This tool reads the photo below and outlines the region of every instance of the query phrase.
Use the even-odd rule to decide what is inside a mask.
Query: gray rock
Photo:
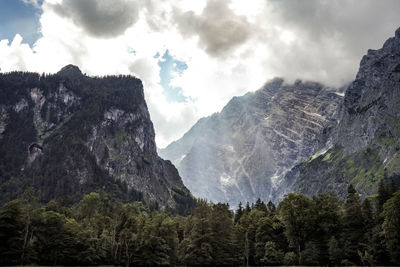
[[[380,50],[371,50],[362,58],[356,78],[347,89],[343,103],[340,109],[340,117],[338,125],[332,131],[330,138],[330,149],[325,150],[326,154],[317,155],[293,168],[284,178],[286,191],[294,191],[310,195],[332,191],[344,198],[346,197],[347,187],[351,182],[363,196],[376,193],[380,180],[388,177],[399,178],[400,167],[400,27],[395,36],[387,40]]]
[[[342,98],[336,89],[330,88],[317,83],[297,81],[292,85],[286,85],[282,79],[274,79],[258,91],[239,97],[235,97],[225,106],[221,112],[200,120],[180,139],[159,152],[161,156],[172,161],[177,166],[185,184],[196,197],[209,199],[214,202],[228,202],[232,207],[243,201],[255,202],[258,197],[267,201],[276,199],[275,191],[280,187],[283,175],[297,163],[312,155],[324,146],[326,142],[324,131],[328,127],[335,125],[337,118],[337,108]]]
[[[7,174],[0,178],[0,192],[8,192],[0,197],[0,203],[16,198],[29,186],[33,186],[41,190],[44,201],[66,197],[77,202],[83,194],[92,191],[106,191],[112,196],[125,200],[139,199],[163,209],[173,209],[183,212],[185,208],[192,205],[194,200],[184,185],[175,167],[168,161],[163,160],[157,155],[154,130],[144,97],[142,82],[131,76],[110,76],[102,78],[84,76],[76,66],[68,65],[55,75],[43,76],[32,73],[22,73],[0,74],[2,93],[10,95],[8,99],[0,99],[0,150],[2,154],[0,158],[0,174]]]

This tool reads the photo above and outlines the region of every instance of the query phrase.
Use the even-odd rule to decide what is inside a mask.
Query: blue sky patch
[[[37,8],[33,5],[28,3],[25,3],[21,0],[0,0],[0,40],[8,39],[11,43],[17,33],[21,35],[24,43],[28,43],[31,47],[41,35],[39,31],[39,21],[41,10]],[[39,4],[43,3],[39,0]]]
[[[188,67],[186,63],[182,61],[177,60],[170,55],[168,50],[166,50],[163,56],[159,60],[158,64],[160,67],[160,84],[164,89],[164,94],[169,102],[185,102],[189,99],[182,94],[182,88],[176,87],[171,86],[170,83],[174,75],[181,75]],[[158,56],[161,56],[157,53]]]

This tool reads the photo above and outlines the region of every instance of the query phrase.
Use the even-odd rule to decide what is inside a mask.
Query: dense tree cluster
[[[293,193],[286,195],[277,207],[271,202],[266,204],[259,200],[253,205],[240,206],[234,213],[227,204],[212,204],[199,200],[190,215],[180,216],[150,209],[139,202],[124,204],[116,200],[112,200],[107,194],[95,192],[85,195],[78,204],[68,207],[60,202],[50,201],[45,206],[41,205],[36,191],[29,188],[21,198],[6,203],[0,211],[0,265],[25,264],[56,265],[88,265],[107,264],[133,266],[159,266],[164,265],[197,266],[334,265],[400,265],[400,192],[393,183],[387,185],[381,182],[378,195],[361,200],[353,186],[349,186],[347,199],[344,203],[331,193],[310,197]]]

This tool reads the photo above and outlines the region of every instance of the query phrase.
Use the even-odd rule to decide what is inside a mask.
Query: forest
[[[195,208],[186,211],[185,216],[149,208],[141,202],[123,203],[101,191],[87,194],[76,204],[71,206],[53,200],[43,205],[39,197],[40,193],[29,187],[21,198],[5,203],[0,211],[0,265],[114,265],[137,266],[246,266],[293,265],[400,265],[400,192],[394,182],[385,183],[381,181],[378,194],[362,199],[351,184],[348,188],[347,201],[342,201],[332,193],[321,194],[311,198],[300,194],[290,193],[276,206],[271,202],[266,204],[260,200],[253,204],[239,205],[238,209],[232,211],[227,204],[214,204],[198,199]]]

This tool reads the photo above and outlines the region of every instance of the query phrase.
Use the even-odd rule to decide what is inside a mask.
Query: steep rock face
[[[141,80],[127,76],[113,76],[101,78],[93,78],[83,75],[77,67],[68,65],[55,75],[41,76],[37,74],[16,72],[7,74],[0,74],[0,108],[1,112],[0,119],[0,188],[2,202],[17,197],[27,186],[33,186],[41,190],[44,201],[68,197],[71,201],[75,201],[84,193],[95,190],[106,191],[116,197],[127,201],[142,199],[162,207],[182,210],[193,201],[190,194],[183,184],[175,167],[168,161],[164,161],[157,155],[153,127],[144,98]]]
[[[361,61],[360,68],[355,80],[349,87],[346,92],[340,116],[340,122],[332,133],[331,140],[332,147],[323,154],[315,156],[297,166],[287,174],[285,181],[287,190],[296,191],[310,195],[331,190],[344,197],[349,183],[353,183],[361,194],[366,195],[376,192],[379,180],[385,177],[399,179],[400,167],[400,52],[400,27],[394,37],[387,40],[381,49],[368,51]]]
[[[234,206],[241,201],[253,202],[258,198],[268,200],[274,197],[274,192],[279,186],[283,175],[298,162],[305,159],[314,153],[324,145],[326,133],[336,123],[337,107],[342,98],[335,90],[316,83],[298,81],[292,85],[285,85],[282,79],[275,79],[268,83],[261,90],[239,97],[235,97],[225,106],[221,112],[200,120],[179,140],[172,143],[166,148],[158,151],[163,158],[169,159],[177,166],[185,184],[195,196],[208,199],[215,202],[227,202]]]
[[[335,132],[335,142],[345,148],[346,153],[356,152],[361,148],[371,143],[371,141],[377,137],[393,137],[398,139],[400,135],[399,119],[400,117],[400,81],[400,28],[396,31],[396,36],[387,40],[381,49],[377,50],[368,50],[368,53],[361,59],[360,68],[355,80],[348,89],[345,96],[341,121]]]

